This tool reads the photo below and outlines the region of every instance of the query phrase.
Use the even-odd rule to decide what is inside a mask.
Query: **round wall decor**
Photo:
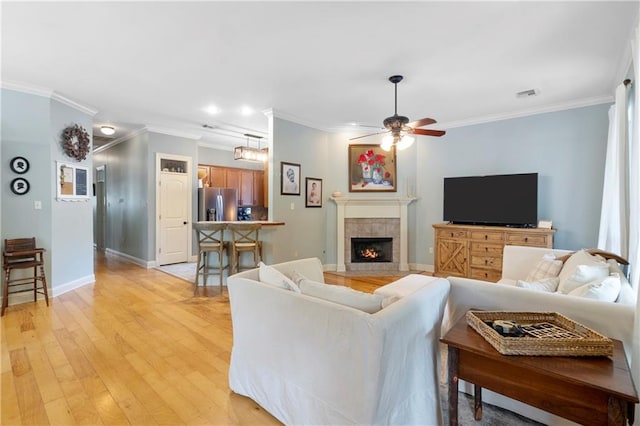
[[[23,195],[27,193],[30,189],[30,185],[28,181],[25,179],[21,177],[12,180],[10,186],[11,184],[11,191],[15,194],[19,195]]]
[[[63,148],[65,153],[69,156],[78,160],[79,161],[84,160],[89,152],[90,139],[86,130],[82,127],[76,124],[68,127],[63,131]]]
[[[30,165],[27,159],[23,157],[17,156],[19,157],[14,157],[10,162],[10,167],[13,172],[18,174],[22,174],[26,173],[29,169]]]

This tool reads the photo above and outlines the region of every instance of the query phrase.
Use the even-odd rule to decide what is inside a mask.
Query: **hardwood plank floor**
[[[250,399],[234,394],[228,387],[228,371],[232,339],[230,308],[227,294],[220,295],[217,286],[199,290],[199,296],[193,297],[193,284],[154,269],[148,270],[98,252],[95,265],[96,282],[52,299],[48,309],[43,301],[10,306],[1,320],[1,382],[0,425],[126,425],[231,424],[235,425],[280,424],[277,420]],[[325,281],[369,292],[399,278],[395,276],[352,277],[326,272]]]

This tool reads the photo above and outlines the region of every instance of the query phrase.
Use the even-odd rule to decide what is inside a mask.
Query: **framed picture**
[[[300,195],[300,164],[281,162],[281,195]]]
[[[90,196],[88,190],[89,179],[88,168],[66,163],[57,162],[57,199],[64,201],[74,201],[87,200]]]
[[[322,179],[307,177],[305,180],[306,192],[306,196],[305,198],[306,202],[305,207],[322,207]]]
[[[10,162],[10,167],[13,172],[18,174],[22,174],[26,173],[29,169],[30,166],[28,161],[26,158],[18,156],[19,157],[14,157]]]
[[[397,192],[396,157],[395,145],[389,152],[385,151],[378,145],[370,145],[359,144],[355,145],[349,145],[349,192]]]
[[[12,180],[10,187],[12,192],[17,195],[23,195],[27,193],[30,189],[30,185],[29,182],[24,178],[20,177]]]

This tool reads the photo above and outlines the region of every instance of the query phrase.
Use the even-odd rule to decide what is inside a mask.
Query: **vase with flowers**
[[[384,169],[385,165],[385,155],[377,154],[372,150],[368,150],[359,156],[357,162],[362,168],[362,172],[363,180],[372,182],[377,184],[381,184],[385,175]]]

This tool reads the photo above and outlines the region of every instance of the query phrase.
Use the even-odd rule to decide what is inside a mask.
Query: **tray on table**
[[[504,355],[566,356],[611,356],[613,352],[613,341],[605,336],[591,329],[556,312],[519,312],[497,311],[472,311],[467,312],[466,317],[467,323],[495,348],[499,352]],[[504,336],[494,329],[491,324],[498,320],[515,322],[523,332],[524,336],[518,337]]]

